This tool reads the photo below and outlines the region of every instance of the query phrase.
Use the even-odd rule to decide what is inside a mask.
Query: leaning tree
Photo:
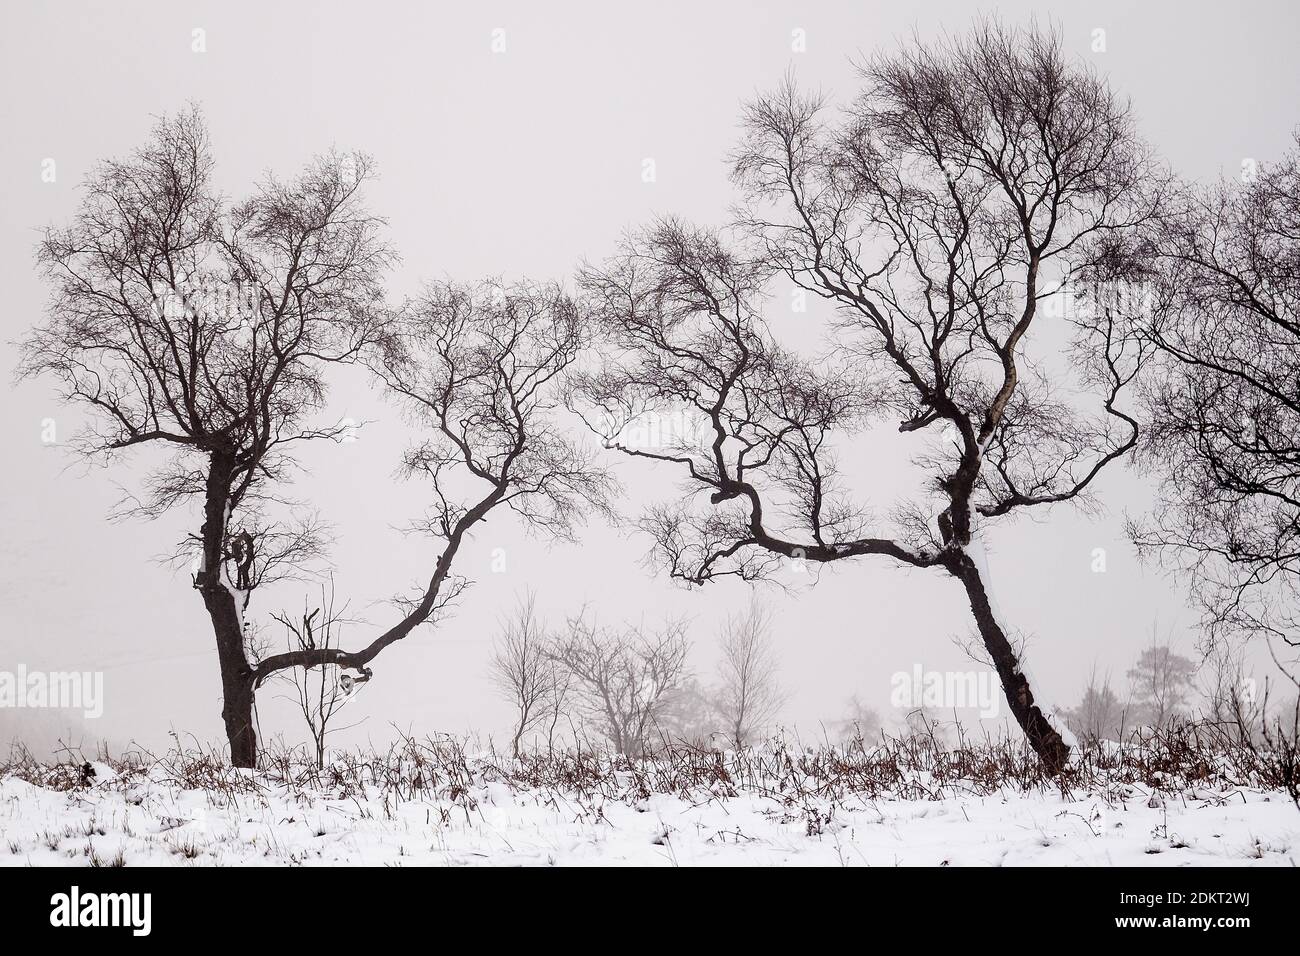
[[[586,270],[583,282],[619,356],[585,383],[592,423],[615,448],[680,467],[688,484],[685,498],[649,512],[645,521],[673,575],[698,584],[725,575],[762,578],[787,558],[823,563],[873,556],[945,572],[961,584],[1014,716],[1047,767],[1062,768],[1070,750],[1049,710],[1037,704],[1020,654],[992,599],[981,536],[999,518],[1087,496],[1101,470],[1133,449],[1139,429],[1121,399],[1146,351],[1119,321],[1127,297],[1089,295],[1068,321],[1046,315],[1045,297],[1120,275],[1128,263],[1115,240],[1147,222],[1159,204],[1158,171],[1134,129],[1129,109],[1092,70],[1067,60],[1057,35],[984,23],[966,36],[871,59],[860,70],[866,87],[838,119],[790,82],[747,106],[732,176],[746,196],[732,246],[717,233],[666,220],[630,239],[614,260]],[[899,505],[885,526],[853,503],[837,472],[836,439],[884,417],[917,440],[918,494]],[[798,293],[833,306],[836,366],[810,364],[777,344],[762,317],[764,292],[775,275],[792,281]],[[625,440],[627,421],[667,407],[691,409],[705,426],[645,448]]]
[[[250,767],[256,762],[255,691],[268,676],[290,667],[337,666],[365,669],[378,652],[432,618],[463,586],[450,565],[470,528],[498,506],[512,507],[532,523],[562,533],[579,509],[576,498],[588,494],[599,505],[605,478],[549,422],[561,378],[582,344],[577,306],[556,287],[439,287],[395,316],[383,307],[380,281],[395,257],[379,238],[382,221],[367,212],[359,197],[372,165],[364,154],[324,155],[287,183],[270,177],[247,201],[228,207],[213,189],[208,137],[199,112],[161,119],[149,143],[128,159],[103,163],[86,182],[83,204],[69,227],[47,230],[38,256],[53,290],[48,318],[25,342],[20,374],[53,378],[67,401],[90,412],[91,427],[77,441],[84,452],[112,457],[148,444],[172,452],[125,510],[150,516],[198,500],[202,522],[185,544],[198,553],[193,578],[213,627],[222,682],[223,716],[233,764]],[[436,503],[426,526],[444,543],[426,589],[403,607],[400,620],[358,651],[310,646],[263,658],[251,644],[244,617],[254,590],[298,570],[324,548],[319,528],[282,496],[295,449],[308,440],[345,438],[348,425],[316,423],[324,403],[327,365],[364,358],[436,436],[407,455],[408,470],[428,477]],[[447,486],[448,473],[468,473],[471,487]]]
[[[428,486],[431,505],[413,528],[436,542],[439,550],[426,585],[398,601],[404,613],[360,648],[302,647],[260,659],[251,670],[254,687],[285,668],[318,666],[356,669],[368,681],[375,656],[436,616],[462,593],[469,581],[453,572],[453,563],[475,527],[501,508],[513,512],[529,532],[553,539],[566,538],[588,515],[608,513],[613,481],[558,417],[568,386],[569,370],[584,351],[589,321],[577,302],[558,285],[488,280],[473,284],[437,283],[390,321],[369,366],[428,437],[409,448],[403,460],[404,473]]]

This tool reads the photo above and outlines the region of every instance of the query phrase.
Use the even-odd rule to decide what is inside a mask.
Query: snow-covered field
[[[597,773],[511,774],[496,764],[465,757],[458,765],[362,764],[297,778],[288,773],[160,763],[134,767],[96,763],[94,778],[79,780],[72,767],[39,774],[10,772],[0,780],[0,864],[11,865],[647,865],[1023,866],[1028,865],[1296,865],[1300,860],[1300,812],[1284,793],[1217,783],[1174,793],[1109,776],[1073,791],[1009,782],[993,787],[921,771],[887,795],[876,781],[856,789],[844,783],[862,768],[830,781],[821,767],[808,774],[795,764],[770,777],[753,776],[753,767],[682,787],[681,775],[637,774],[611,766]]]
[[[876,800],[807,809],[756,796],[696,802],[661,793],[631,804],[513,791],[504,784],[485,785],[464,802],[414,800],[386,806],[384,801],[293,796],[274,792],[213,808],[206,793],[145,786],[124,793],[100,788],[62,794],[11,779],[0,785],[0,864],[49,866],[121,863],[133,865],[470,865],[834,865],[857,866],[934,865],[1296,865],[1300,860],[1300,815],[1288,801],[1258,793],[1207,796],[1152,808],[1141,793],[1112,806],[1096,798],[1009,794],[924,801]]]

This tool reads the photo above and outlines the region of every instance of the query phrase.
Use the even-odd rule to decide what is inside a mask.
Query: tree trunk
[[[253,715],[255,696],[251,671],[244,657],[241,633],[237,654],[219,653],[222,676],[223,702],[222,714],[229,745],[232,765],[237,767],[252,768],[256,767],[257,751],[257,740]],[[218,640],[219,646],[226,642],[219,635]]]
[[[232,765],[251,769],[256,766],[257,742],[253,716],[254,698],[253,673],[246,656],[241,612],[235,595],[227,585],[223,573],[230,492],[235,463],[232,455],[215,452],[211,456],[205,491],[204,522],[201,531],[203,551],[202,566],[195,578],[195,585],[201,594],[212,625],[217,647],[222,684],[223,702],[222,715],[228,740]]]
[[[993,611],[987,590],[977,567],[968,555],[962,554],[951,569],[964,585],[980,636],[998,674],[1010,708],[1031,746],[1049,772],[1056,774],[1064,770],[1068,760],[1070,748],[1036,703],[1028,681],[1022,672],[1020,662],[1012,645]]]

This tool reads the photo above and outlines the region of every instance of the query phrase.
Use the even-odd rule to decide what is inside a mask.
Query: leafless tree
[[[1240,745],[1255,739],[1263,727],[1267,727],[1267,717],[1262,704],[1266,687],[1261,687],[1248,672],[1243,644],[1221,641],[1211,647],[1205,661],[1201,689],[1206,701],[1206,718],[1221,729],[1232,743]]]
[[[980,529],[1032,508],[1085,499],[1099,473],[1134,447],[1138,426],[1121,401],[1145,355],[1142,340],[1117,321],[1128,300],[1091,294],[1067,326],[1074,339],[1064,361],[1059,338],[1037,335],[1043,300],[1063,286],[1087,289],[1127,274],[1114,239],[1148,222],[1159,209],[1161,173],[1135,133],[1129,109],[1090,68],[1068,61],[1055,34],[982,22],[967,36],[873,58],[860,70],[866,87],[839,123],[791,82],[747,106],[733,176],[746,194],[737,243],[669,219],[632,238],[612,261],[585,271],[582,279],[620,359],[591,374],[584,387],[588,420],[612,448],[679,467],[690,485],[684,499],[650,510],[644,521],[672,575],[699,584],[724,575],[761,578],[791,560],[802,566],[873,556],[949,574],[962,586],[1013,713],[1045,765],[1062,768],[1069,748],[1036,698],[991,596]],[[834,443],[882,416],[916,439],[917,497],[899,503],[887,524],[855,504],[839,482]],[[772,275],[784,275],[801,294],[830,302],[836,313],[834,361],[812,364],[777,345],[761,317],[762,299]],[[628,419],[648,409],[692,411],[704,424],[704,436],[644,448],[618,440]]]
[[[878,712],[861,701],[859,695],[854,693],[846,704],[844,715],[831,722],[831,727],[841,743],[851,743],[858,740],[869,741],[877,737],[882,727],[882,723]]]
[[[1188,712],[1195,673],[1195,663],[1187,657],[1174,653],[1170,644],[1156,642],[1153,635],[1152,643],[1142,651],[1136,664],[1127,673],[1132,691],[1132,706],[1136,720],[1150,728],[1165,729],[1172,719]]]
[[[364,678],[375,655],[431,618],[459,593],[464,583],[451,575],[452,561],[469,530],[497,507],[511,508],[532,528],[564,535],[580,512],[604,508],[608,479],[559,431],[552,415],[565,373],[583,344],[578,307],[555,286],[438,286],[394,317],[383,305],[380,281],[396,257],[378,236],[383,222],[364,210],[360,189],[371,176],[372,161],[361,153],[318,157],[292,182],[268,178],[248,200],[228,208],[214,190],[207,132],[197,109],[160,121],[150,142],[127,160],[105,162],[89,178],[80,210],[69,227],[47,230],[38,257],[53,291],[48,318],[25,342],[20,374],[53,378],[67,400],[91,411],[95,428],[80,439],[84,451],[111,455],[150,444],[175,453],[124,511],[151,516],[197,499],[203,503],[194,586],[202,597],[215,635],[232,763],[253,767],[258,752],[253,710],[257,686],[282,669],[325,665],[359,670]],[[426,588],[404,604],[402,618],[359,651],[303,646],[261,658],[250,651],[244,618],[252,592],[276,577],[294,573],[323,550],[318,522],[293,510],[280,491],[303,441],[347,438],[348,424],[313,424],[325,397],[325,365],[363,359],[435,437],[406,456],[407,470],[430,481],[434,505],[425,527],[444,544]],[[468,484],[481,489],[461,504],[452,493]]]
[[[719,666],[718,706],[734,747],[743,748],[770,727],[786,698],[778,683],[779,665],[772,642],[770,610],[754,602],[744,614],[730,618],[725,624],[721,639],[721,658]]]
[[[549,651],[549,638],[535,613],[535,597],[531,594],[521,601],[511,617],[503,621],[490,664],[491,678],[500,695],[511,704],[515,712],[511,743],[511,753],[519,757],[523,737],[531,730],[558,718],[558,712],[551,702],[551,695],[563,689],[565,683],[555,672],[558,666]],[[547,737],[553,739],[553,728]]]
[[[309,730],[318,766],[324,767],[326,738],[332,729],[331,724],[342,706],[350,699],[358,679],[333,667],[314,666],[290,670],[295,693],[293,699]],[[290,650],[308,651],[337,648],[346,608],[336,610],[332,582],[322,587],[320,603],[316,608],[305,608],[299,616],[292,618],[284,611],[272,616],[285,627]]]
[[[1095,666],[1091,673],[1082,698],[1077,706],[1063,711],[1062,715],[1070,728],[1080,740],[1093,743],[1104,740],[1119,740],[1122,736],[1126,725],[1128,708],[1115,692],[1109,674],[1098,676]]]
[[[542,700],[542,712],[538,722],[540,730],[545,730],[548,753],[554,753],[557,741],[561,738],[564,728],[561,724],[566,724],[570,732],[574,730],[570,708],[575,696],[574,681],[572,673],[552,659],[544,674],[547,685],[545,695]]]
[[[719,708],[720,689],[705,685],[695,676],[688,676],[665,695],[659,715],[655,722],[656,737],[671,745],[713,749],[727,746],[727,735],[723,729],[726,725]]]
[[[1183,568],[1205,611],[1209,641],[1260,635],[1291,659],[1298,648],[1300,561],[1300,268],[1300,141],[1277,163],[1262,164],[1246,181],[1187,187],[1150,242],[1158,252],[1161,307],[1141,326],[1160,356],[1149,368],[1144,398],[1151,424],[1141,450],[1145,467],[1164,478],[1154,513],[1131,528],[1141,550],[1171,559]]]
[[[556,285],[509,284],[491,279],[474,285],[437,284],[390,323],[381,354],[367,361],[418,424],[428,429],[431,437],[407,450],[405,473],[428,484],[433,507],[415,527],[440,545],[431,578],[414,598],[398,598],[404,612],[399,620],[356,651],[320,648],[288,652],[260,660],[254,676],[258,682],[284,668],[326,665],[359,670],[368,679],[369,665],[380,652],[437,616],[464,591],[468,581],[452,573],[454,559],[474,527],[500,508],[512,511],[532,533],[565,539],[588,513],[608,513],[612,480],[566,432],[556,416],[567,388],[564,377],[584,347],[584,320],[577,304]]]
[[[246,651],[244,617],[253,590],[320,553],[318,529],[310,519],[282,518],[278,489],[293,465],[293,450],[307,440],[341,438],[344,426],[312,424],[326,394],[322,366],[355,358],[383,326],[379,281],[395,257],[378,237],[382,221],[366,212],[359,195],[373,165],[363,154],[321,156],[289,182],[268,177],[246,201],[229,208],[214,190],[208,136],[198,110],[160,119],[149,142],[128,159],[104,162],[88,177],[81,207],[69,227],[48,229],[39,247],[38,260],[52,289],[48,318],[25,342],[19,374],[51,377],[66,400],[91,412],[93,427],[78,440],[84,452],[114,457],[147,445],[169,450],[173,456],[147,479],[145,494],[123,510],[150,516],[197,499],[203,504],[193,584],[203,599],[216,638],[224,701],[223,714],[233,762],[250,767],[257,753],[253,723],[254,669]]]
[[[566,634],[557,640],[551,651],[557,663],[572,675],[574,688],[589,716],[619,754],[632,757],[640,756],[652,741],[674,692],[688,677],[687,657],[690,646],[684,623],[671,621],[654,632],[634,625],[616,628],[599,625],[585,616],[569,619]]]

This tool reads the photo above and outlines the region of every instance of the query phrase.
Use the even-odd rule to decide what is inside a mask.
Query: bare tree
[[[1076,707],[1064,710],[1061,714],[1073,732],[1084,742],[1096,742],[1104,740],[1117,740],[1122,736],[1126,722],[1128,708],[1114,692],[1109,674],[1099,677],[1095,667],[1091,673],[1081,701]]]
[[[1133,525],[1132,533],[1142,551],[1171,559],[1184,570],[1205,612],[1208,639],[1260,635],[1289,655],[1299,648],[1300,601],[1300,367],[1300,138],[1291,152],[1276,163],[1262,164],[1248,181],[1188,187],[1149,243],[1158,254],[1161,307],[1141,325],[1161,359],[1150,366],[1144,398],[1151,425],[1141,450],[1144,465],[1164,480],[1152,515]]]
[[[584,346],[584,320],[577,304],[556,285],[507,284],[490,279],[474,285],[438,284],[404,310],[391,324],[380,354],[367,360],[415,421],[429,430],[431,437],[409,449],[404,460],[406,474],[429,485],[433,505],[415,529],[440,544],[431,578],[415,597],[398,598],[403,617],[355,652],[334,648],[299,649],[259,660],[254,677],[259,683],[284,668],[324,665],[358,670],[368,679],[373,658],[426,622],[434,622],[469,583],[453,573],[453,562],[472,529],[498,509],[509,509],[534,533],[565,539],[588,513],[608,513],[612,481],[565,432],[555,416],[566,390],[565,376]]]
[[[704,685],[698,678],[691,676],[683,679],[678,686],[666,694],[658,717],[655,722],[657,736],[672,744],[700,748],[715,748],[726,743],[725,724],[718,707],[720,696],[719,689]]]
[[[1159,209],[1159,171],[1135,133],[1128,109],[1089,68],[1067,61],[1056,35],[983,23],[965,37],[874,58],[861,68],[866,87],[839,124],[826,115],[822,100],[788,84],[748,105],[733,175],[749,198],[740,215],[741,244],[731,248],[715,233],[668,220],[629,240],[618,257],[582,277],[621,360],[593,373],[585,385],[589,422],[613,448],[680,467],[690,485],[684,499],[649,511],[644,522],[672,574],[698,584],[729,574],[751,579],[769,575],[787,561],[810,565],[873,556],[948,573],[962,586],[1013,713],[1044,764],[1058,770],[1068,758],[1068,745],[1035,695],[992,597],[980,528],[1032,508],[1086,499],[1099,473],[1134,447],[1138,426],[1120,400],[1145,356],[1143,341],[1116,321],[1128,303],[1095,294],[1069,325],[1074,345],[1063,362],[1059,340],[1036,338],[1042,300],[1063,286],[1117,276],[1114,238],[1147,223]],[[881,416],[916,438],[917,496],[898,505],[887,525],[855,504],[839,483],[833,443]],[[762,297],[774,272],[792,282],[799,294],[829,301],[837,314],[834,363],[810,364],[775,344],[761,317]],[[692,411],[704,424],[705,437],[642,448],[618,440],[627,419],[648,409]]]
[[[308,728],[318,766],[324,767],[326,739],[331,730],[331,724],[342,706],[350,699],[356,683],[368,679],[364,674],[358,679],[331,666],[312,666],[290,671],[295,692],[293,699]],[[323,586],[319,606],[305,609],[300,616],[293,618],[282,612],[272,616],[285,627],[290,650],[337,649],[339,633],[345,621],[342,615],[345,609],[335,609],[332,580],[328,586]]]
[[[1134,667],[1127,672],[1131,687],[1134,713],[1137,720],[1147,726],[1159,729],[1166,728],[1174,717],[1188,712],[1196,667],[1192,660],[1174,653],[1169,643],[1156,643],[1153,636],[1153,642],[1142,651]]]
[[[861,701],[859,695],[854,693],[846,704],[844,715],[830,723],[840,743],[851,743],[860,739],[866,741],[876,737],[882,728],[882,723],[878,712]]]
[[[224,701],[223,716],[234,764],[251,767],[257,751],[253,723],[254,669],[245,645],[244,613],[254,590],[320,553],[321,543],[312,520],[276,517],[277,488],[293,465],[292,451],[305,440],[340,438],[345,426],[310,424],[324,398],[323,364],[353,359],[382,328],[379,280],[395,257],[378,237],[382,222],[363,208],[359,191],[371,174],[371,160],[362,154],[330,154],[316,159],[292,182],[268,178],[247,201],[228,208],[214,190],[207,132],[198,110],[159,120],[150,142],[128,159],[104,162],[88,177],[81,207],[70,226],[46,230],[38,260],[53,291],[47,321],[25,341],[20,374],[53,378],[66,400],[91,412],[93,428],[78,441],[85,452],[113,457],[148,444],[174,453],[148,480],[145,493],[122,511],[150,516],[197,498],[202,504],[202,524],[192,539],[199,553],[193,584],[204,602],[216,640]]]
[[[743,748],[770,727],[786,698],[778,683],[779,665],[772,643],[770,610],[754,602],[744,614],[729,618],[722,632],[718,698],[719,709],[734,747]]]
[[[535,616],[535,595],[529,594],[518,606],[511,617],[503,622],[490,663],[491,678],[501,696],[511,704],[515,712],[510,751],[517,758],[520,754],[522,739],[528,731],[559,715],[550,704],[550,696],[563,688],[562,680],[553,673],[558,667],[549,651],[549,640],[542,624]]]
[[[629,625],[619,629],[599,625],[583,616],[568,621],[567,632],[551,649],[556,662],[572,675],[575,691],[592,720],[619,754],[635,758],[644,753],[658,728],[673,694],[688,677],[687,661],[689,642],[683,622],[669,622],[655,632]]]
[[[1228,740],[1240,745],[1255,740],[1261,728],[1267,727],[1267,718],[1263,705],[1267,682],[1262,689],[1248,671],[1242,645],[1224,641],[1213,645],[1205,661],[1205,672],[1201,688],[1207,703],[1205,716],[1224,732]]]
[[[575,695],[573,675],[568,669],[559,665],[553,658],[543,674],[547,685],[545,694],[542,700],[542,712],[538,722],[539,728],[545,731],[548,753],[554,753],[556,743],[563,731],[560,723],[565,722],[571,731],[574,730],[570,710]]]
[[[452,561],[469,530],[497,507],[511,508],[532,528],[563,535],[582,511],[603,509],[609,481],[558,429],[552,415],[565,373],[583,345],[578,307],[555,286],[438,286],[394,318],[383,306],[380,281],[396,257],[378,238],[382,221],[366,212],[359,195],[373,168],[364,154],[324,155],[289,183],[270,178],[246,201],[228,209],[211,186],[212,162],[202,117],[194,110],[159,122],[151,141],[128,160],[106,162],[90,176],[81,208],[70,227],[47,230],[38,258],[53,289],[48,318],[25,342],[20,374],[50,376],[68,401],[90,410],[96,427],[80,440],[85,452],[113,455],[148,444],[175,452],[123,512],[154,515],[197,498],[203,504],[194,585],[203,599],[216,638],[223,693],[223,716],[233,764],[253,767],[258,751],[253,711],[256,688],[284,668],[334,666],[368,673],[377,653],[430,619],[460,593],[464,582],[451,575]],[[303,646],[261,658],[249,648],[245,617],[253,590],[300,568],[324,549],[317,522],[296,513],[279,491],[302,441],[347,438],[348,424],[311,424],[325,397],[324,366],[363,358],[435,437],[407,455],[407,471],[430,480],[435,505],[425,527],[444,544],[426,588],[404,605],[402,618],[359,651]],[[482,488],[462,505],[451,492],[453,472]]]

